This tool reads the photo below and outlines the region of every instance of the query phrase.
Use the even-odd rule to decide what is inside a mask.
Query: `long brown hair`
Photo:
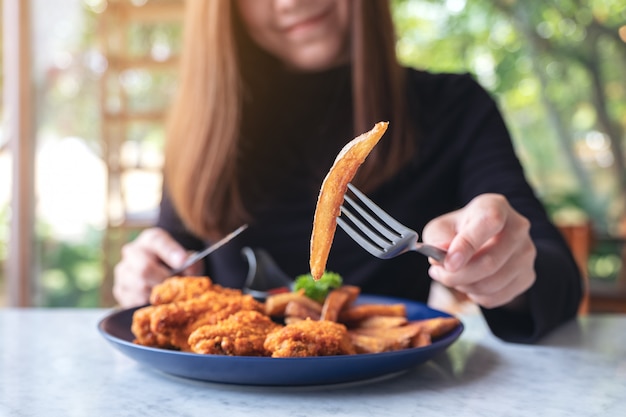
[[[250,219],[238,189],[236,159],[243,96],[241,75],[239,71],[234,23],[235,8],[232,1],[218,0],[194,0],[186,2],[184,38],[178,89],[168,121],[166,133],[164,178],[167,189],[177,211],[188,229],[201,237],[216,238]],[[353,0],[352,23],[352,75],[355,136],[370,129],[376,121],[390,120],[390,138],[381,142],[360,169],[355,182],[365,190],[372,189],[391,176],[406,163],[414,150],[407,110],[404,72],[397,60],[395,52],[395,34],[388,0]]]

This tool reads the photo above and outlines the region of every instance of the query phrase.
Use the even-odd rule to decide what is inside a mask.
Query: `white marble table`
[[[258,416],[404,416],[626,416],[626,315],[603,315],[584,317],[564,326],[538,344],[531,346],[504,343],[491,335],[480,316],[464,316],[465,331],[446,353],[406,373],[373,381],[322,387],[264,387],[225,385],[189,380],[162,373],[138,364],[115,350],[97,331],[97,322],[109,312],[105,310],[0,309],[0,417],[55,416]]]

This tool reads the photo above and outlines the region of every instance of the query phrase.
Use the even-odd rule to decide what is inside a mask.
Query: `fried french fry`
[[[358,328],[351,330],[352,332],[363,335],[381,338],[388,338],[400,341],[406,341],[407,345],[410,340],[422,330],[422,326],[418,323],[412,322],[402,326],[391,328]]]
[[[311,274],[315,280],[320,278],[324,272],[337,225],[336,219],[340,212],[340,207],[343,201],[347,186],[354,176],[361,165],[387,129],[389,122],[379,122],[369,131],[355,138],[346,144],[339,153],[322,183],[315,211],[310,246],[310,266]]]
[[[304,304],[305,302],[311,309],[318,309],[321,313],[321,304],[317,303],[304,295],[304,290],[300,290],[296,292],[289,292],[274,294],[268,297],[265,301],[265,311],[267,315],[274,316],[283,316],[286,307],[289,302],[295,300],[299,301]]]
[[[403,325],[391,328],[377,327],[358,327],[351,330],[351,334],[362,336],[361,338],[353,336],[361,345],[361,349],[378,349],[378,345],[383,345],[385,340],[395,341],[399,346],[406,347],[422,347],[430,345],[433,339],[439,338],[454,329],[460,323],[459,319],[452,317],[436,317],[438,318],[427,319],[409,322]],[[368,337],[378,340],[377,341],[366,339]]]
[[[343,323],[351,323],[358,322],[372,316],[401,316],[406,317],[406,305],[399,303],[397,304],[362,304],[353,306],[340,312],[339,321]]]
[[[409,346],[409,339],[398,340],[388,337],[380,337],[360,334],[355,332],[349,331],[348,333],[357,353],[378,353],[403,349]]]
[[[293,318],[292,317],[303,319],[309,318],[313,320],[320,320],[320,314],[319,310],[313,309],[311,308],[300,300],[296,299],[291,301],[286,305],[284,313],[285,317]]]
[[[431,335],[427,333],[424,331],[419,331],[410,341],[410,347],[416,348],[419,347],[424,347],[430,345],[432,342]]]
[[[350,285],[343,285],[338,288],[337,289],[345,292],[349,294],[349,295],[348,299],[344,305],[344,308],[352,305],[358,297],[359,296],[361,291],[359,287],[358,286]]]
[[[408,324],[418,326],[426,333],[430,335],[432,339],[436,339],[446,334],[451,331],[455,328],[460,324],[460,320],[455,317],[437,317],[435,318],[427,319],[411,322]]]
[[[305,306],[309,309],[318,313],[319,314],[321,314],[322,308],[322,304],[308,297],[309,296],[302,295],[302,297],[299,297],[294,300]]]
[[[379,315],[367,317],[354,325],[355,328],[392,328],[401,326],[407,323],[408,321],[406,317],[398,316],[377,316]]]
[[[336,289],[329,292],[327,296],[323,305],[320,320],[332,321],[336,322],[339,316],[339,313],[342,309],[350,297],[350,293],[346,291],[340,289]]]

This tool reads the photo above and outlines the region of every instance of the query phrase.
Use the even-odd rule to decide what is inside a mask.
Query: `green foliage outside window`
[[[409,64],[437,71],[467,71],[475,74],[478,80],[496,96],[503,110],[529,178],[555,216],[576,211],[589,217],[601,233],[611,234],[624,216],[626,200],[626,175],[624,145],[624,133],[626,126],[626,82],[623,69],[626,62],[626,0],[567,1],[517,0],[394,0],[394,5],[399,37],[398,51],[402,59]]]

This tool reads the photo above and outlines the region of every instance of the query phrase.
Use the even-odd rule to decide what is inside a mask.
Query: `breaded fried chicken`
[[[188,300],[199,297],[209,292],[231,295],[239,295],[240,290],[225,288],[213,283],[209,277],[171,277],[154,287],[151,292],[150,299],[150,304],[157,305],[180,301]]]
[[[301,321],[289,324],[268,334],[264,344],[265,349],[271,352],[271,357],[292,357],[325,356],[351,354],[356,354],[355,349],[348,335],[346,327],[342,324],[328,321],[319,321],[307,319]]]
[[[155,308],[153,305],[137,309],[133,314],[133,318],[131,326],[131,330],[135,338],[134,343],[145,346],[169,348],[171,346],[162,346],[157,339],[157,335],[152,332],[150,328],[152,314]]]
[[[201,326],[191,333],[188,341],[191,351],[202,354],[216,354],[236,356],[269,356],[269,352],[264,347],[264,342],[268,333],[282,326],[274,322],[266,315],[254,310],[236,312],[215,324]]]
[[[189,351],[188,336],[197,328],[206,324],[214,324],[236,312],[246,310],[264,311],[264,305],[248,295],[243,295],[239,292],[234,294],[209,291],[201,296],[188,300],[153,306],[145,307],[146,311],[137,310],[133,319],[132,329],[139,331],[135,334],[137,343],[155,347],[170,348],[175,348],[185,351]],[[146,325],[147,315],[150,319],[149,332]]]

